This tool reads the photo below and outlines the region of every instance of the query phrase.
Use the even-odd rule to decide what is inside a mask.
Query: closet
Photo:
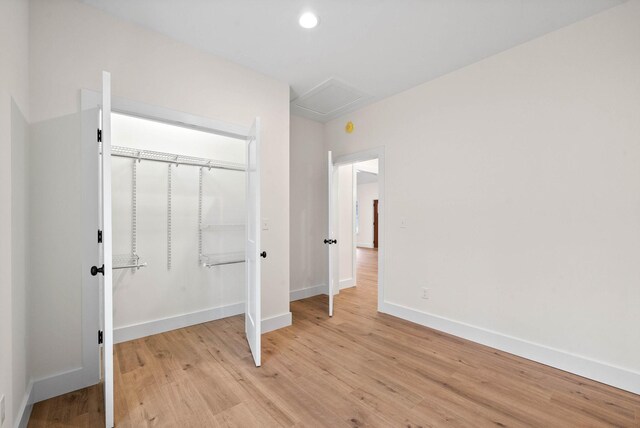
[[[205,320],[217,309],[232,314],[244,312],[245,289],[246,155],[246,146],[243,141],[201,131],[120,114],[112,114],[112,182],[114,337],[116,343],[185,325],[162,320],[178,320],[188,315],[194,319]]]
[[[114,425],[114,343],[238,314],[244,314],[246,339],[256,366],[261,365],[261,259],[268,255],[260,247],[260,119],[255,117],[251,126],[238,125],[124,99],[111,98],[111,73],[102,72],[102,92],[81,91],[83,234],[82,304],[83,370],[77,380],[80,387],[101,383],[103,387],[105,425],[109,428]]]

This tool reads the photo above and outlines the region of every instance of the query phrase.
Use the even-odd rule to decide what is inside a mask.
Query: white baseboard
[[[114,330],[114,343],[119,343],[144,337],[215,320],[237,315],[244,314],[245,310],[245,303],[237,303],[230,305],[214,308],[158,320],[118,328]],[[268,318],[262,319],[262,332],[264,333],[291,325],[292,318],[290,311],[288,313]]]
[[[144,337],[169,331],[190,326],[245,313],[245,302],[218,307],[162,319],[156,320],[118,328],[114,329],[114,343],[119,343]]]
[[[33,406],[32,394],[34,382],[30,381],[25,392],[25,395],[15,418],[15,428],[27,428],[28,423]]]
[[[292,316],[291,312],[287,312],[287,313],[268,318],[262,318],[262,334],[266,333],[282,328],[290,326],[292,323]]]
[[[33,387],[31,393],[31,402],[35,403],[70,392],[87,387],[85,369],[81,368],[78,368],[56,374],[43,378],[37,379],[33,381]]]
[[[322,294],[327,294],[327,288],[326,284],[320,284],[318,285],[297,290],[290,290],[290,301],[294,301],[303,299],[311,297]]]
[[[502,334],[497,332],[430,314],[385,301],[382,305],[381,312],[450,334],[506,352],[581,376],[638,394],[640,394],[640,373],[618,367],[560,350]]]
[[[340,280],[339,286],[340,290],[348,288],[355,286],[355,282],[354,278],[347,278],[349,279]]]
[[[372,242],[370,243],[357,243],[357,247],[368,248],[374,248],[374,246]]]

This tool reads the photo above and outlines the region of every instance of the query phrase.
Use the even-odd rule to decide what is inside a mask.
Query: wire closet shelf
[[[208,230],[212,231],[241,230],[245,229],[245,224],[202,224],[202,175],[203,169],[220,169],[232,171],[247,171],[244,164],[175,154],[120,146],[111,146],[111,156],[134,159],[133,169],[132,200],[132,254],[114,255],[113,261],[114,269],[122,269],[147,267],[147,263],[141,263],[136,251],[136,192],[137,188],[136,181],[136,163],[144,160],[164,163],[177,166],[182,165],[200,167],[199,200],[199,240],[200,264],[207,268],[245,262],[245,254],[241,252],[236,252],[212,254],[202,254],[202,231]],[[167,268],[171,269],[171,168],[169,168],[168,211],[168,245]]]
[[[111,156],[128,158],[140,160],[145,160],[177,165],[187,165],[211,169],[211,168],[228,170],[233,171],[246,171],[245,165],[240,163],[229,162],[209,159],[154,151],[138,149],[120,146],[112,146],[111,151]]]
[[[235,224],[203,224],[203,166],[199,170],[198,212],[198,217],[199,227],[198,236],[199,240],[198,245],[199,259],[200,263],[203,267],[210,268],[216,266],[221,266],[241,263],[245,263],[245,254],[241,252],[235,252],[212,254],[203,253],[203,231],[211,231],[215,232],[230,231],[243,231],[246,225],[237,223]]]
[[[123,254],[121,255],[113,255],[112,267],[114,270],[121,269],[139,269],[147,266],[147,262],[141,263],[138,254]]]

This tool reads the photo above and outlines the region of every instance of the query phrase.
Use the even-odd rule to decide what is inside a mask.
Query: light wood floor
[[[608,386],[388,316],[376,313],[376,251],[358,249],[358,286],[341,292],[336,298],[335,317],[327,317],[327,297],[319,296],[292,303],[294,326],[263,335],[263,367],[254,368],[243,333],[243,318],[239,316],[182,329],[121,344],[116,346],[116,422],[118,427],[166,426],[171,427],[249,427],[292,426],[325,427],[530,426],[551,427],[640,426],[640,397]],[[102,423],[99,387],[93,387],[35,404],[29,427],[100,427]]]

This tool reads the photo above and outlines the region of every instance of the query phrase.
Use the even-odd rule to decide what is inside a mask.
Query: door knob
[[[324,243],[327,244],[331,244],[331,240],[327,239],[324,239]]]
[[[267,257],[267,255],[266,251],[262,251],[260,254],[260,257],[265,258]]]
[[[337,244],[337,240],[335,239],[334,238],[332,242],[329,243]]]
[[[96,276],[99,272],[100,273],[104,276],[104,264],[99,268],[96,266],[92,266],[90,271],[92,276]]]

